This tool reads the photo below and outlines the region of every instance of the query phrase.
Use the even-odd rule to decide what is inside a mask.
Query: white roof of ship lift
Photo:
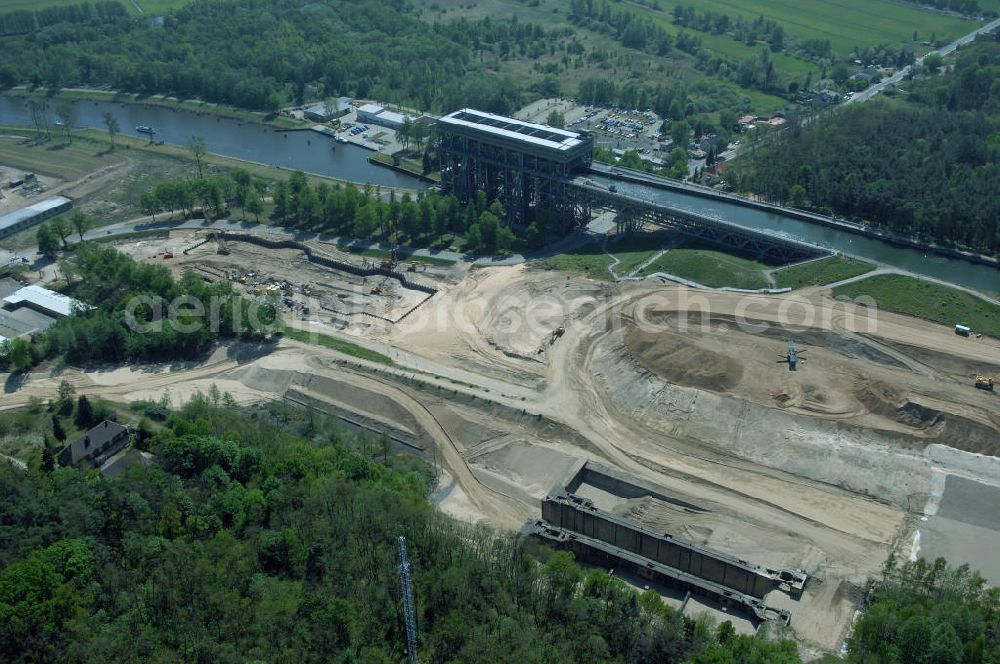
[[[29,285],[16,291],[3,299],[3,303],[14,305],[26,303],[32,304],[46,311],[63,316],[69,316],[75,307],[90,308],[84,304],[74,299],[62,294],[49,290],[37,285]]]
[[[25,207],[0,217],[0,230],[11,227],[24,220],[45,212],[51,209],[70,202],[70,199],[60,196],[55,196]]]
[[[561,151],[569,150],[584,143],[579,133],[540,124],[526,122],[512,118],[465,108],[442,117],[439,121],[448,124],[468,127],[506,138],[526,142]]]

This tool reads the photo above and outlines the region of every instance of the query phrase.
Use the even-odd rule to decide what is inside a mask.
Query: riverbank
[[[85,101],[96,101],[137,105],[190,111],[199,114],[218,116],[245,122],[257,123],[274,128],[283,129],[309,128],[313,123],[299,120],[274,113],[267,113],[245,110],[229,106],[196,100],[185,100],[163,95],[146,95],[108,90],[73,88],[60,89],[54,96],[47,89],[41,88],[33,91],[26,86],[16,86],[3,91],[4,95],[24,98],[35,97],[44,97],[50,100]]]
[[[440,185],[440,173],[429,174],[425,174],[419,169],[407,164],[407,160],[401,160],[399,165],[394,163],[392,156],[380,152],[376,152],[367,158],[368,162],[414,177],[431,184]]]
[[[957,259],[1000,269],[1000,258],[980,254],[947,246],[924,242],[904,235],[876,230],[866,225],[793,208],[788,208],[701,186],[668,179],[625,168],[595,163],[594,171],[600,175],[647,186],[729,203],[835,229],[887,243],[896,246],[935,254],[948,258]]]

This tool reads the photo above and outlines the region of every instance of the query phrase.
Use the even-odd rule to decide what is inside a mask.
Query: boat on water
[[[348,143],[347,139],[342,136],[336,136],[335,140],[340,143]]]
[[[154,134],[155,130],[152,127],[140,124],[135,125],[135,130],[140,133],[150,134]]]

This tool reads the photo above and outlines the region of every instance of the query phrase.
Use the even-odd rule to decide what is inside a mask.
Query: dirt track
[[[388,367],[342,356],[329,349],[284,340],[273,350],[222,349],[200,364],[95,372],[38,370],[1,399],[0,410],[26,404],[30,396],[50,397],[64,377],[81,391],[118,401],[158,397],[167,389],[176,402],[214,383],[242,403],[280,397],[291,389],[339,410],[420,435],[455,485],[442,493],[441,510],[513,530],[538,513],[538,500],[582,460],[594,460],[701,507],[698,513],[679,513],[647,499],[614,507],[654,526],[668,527],[759,564],[801,566],[818,579],[794,610],[798,635],[821,647],[834,648],[851,615],[851,598],[893,548],[905,555],[915,518],[933,491],[932,464],[922,451],[933,442],[998,455],[1000,398],[971,388],[968,373],[1000,369],[1000,343],[956,338],[948,328],[880,312],[876,327],[818,289],[778,297],[694,292],[648,284],[605,285],[521,266],[436,275],[442,291],[399,325],[338,325],[335,315],[291,322],[296,326],[350,339],[391,356],[398,366]],[[331,276],[286,256],[279,262],[299,280],[330,288]],[[777,361],[789,338],[797,340],[806,360],[794,374]],[[260,265],[260,254],[233,247],[232,256],[200,255],[203,261]]]

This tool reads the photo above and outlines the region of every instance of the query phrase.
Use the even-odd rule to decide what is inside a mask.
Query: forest
[[[957,54],[954,70],[940,76],[923,76],[911,83],[909,95],[850,105],[807,125],[795,125],[776,139],[752,149],[733,162],[726,178],[739,190],[798,207],[853,218],[881,229],[990,254],[1000,252],[1000,204],[995,191],[1000,178],[1000,146],[996,139],[1000,110],[1000,41],[977,41]]]
[[[0,28],[12,31],[0,40],[0,87],[23,83],[55,89],[68,86],[110,87],[140,94],[165,94],[267,111],[309,99],[346,95],[376,99],[442,113],[466,106],[508,114],[530,97],[577,93],[561,82],[558,74],[584,66],[606,66],[614,55],[605,50],[585,47],[573,25],[545,28],[510,17],[461,18],[425,23],[400,0],[377,0],[359,5],[342,0],[307,2],[303,0],[200,0],[165,18],[162,26],[130,15],[114,2],[74,9],[0,14]],[[598,89],[589,83],[578,86],[583,98],[635,108],[651,108],[678,119],[724,107],[745,110],[749,102],[734,85],[704,81],[695,86],[678,78],[669,85],[654,85],[634,76],[617,83],[603,76],[607,84]],[[663,33],[659,47],[644,36],[640,43],[624,45],[672,57],[691,57],[700,47],[696,37],[686,35],[676,40]],[[536,66],[532,76],[516,80],[493,71],[502,61],[531,60]],[[759,75],[761,59],[746,62],[743,71]],[[707,66],[720,67],[718,58],[703,58]],[[618,32],[618,27],[595,23],[592,27]],[[561,60],[540,65],[539,59],[561,56]]]
[[[138,402],[122,417],[137,419],[137,443],[156,458],[151,465],[138,464],[113,479],[71,468],[56,468],[39,453],[26,472],[0,463],[0,628],[0,659],[11,663],[48,661],[269,662],[399,662],[406,656],[398,571],[398,537],[405,536],[412,568],[420,661],[540,663],[616,662],[790,664],[800,662],[795,645],[735,634],[730,622],[715,625],[679,615],[652,591],[640,593],[599,569],[582,569],[568,553],[554,552],[522,537],[465,525],[434,511],[427,499],[435,481],[433,468],[409,456],[395,454],[388,439],[350,433],[330,419],[275,404],[241,409],[215,388],[172,411],[162,403]],[[0,415],[0,430],[7,435],[44,435],[51,442],[51,422],[76,417],[62,400]]]
[[[399,0],[308,2],[304,0],[200,0],[166,16],[162,24],[138,17],[118,16],[108,21],[62,21],[26,34],[0,38],[0,58],[19,81],[48,86],[109,86],[129,92],[160,93],[271,111],[291,101],[302,103],[307,90],[325,97],[343,94],[409,103],[427,110],[458,107],[464,103],[503,113],[511,110],[518,100],[519,89],[511,82],[470,67],[474,46],[500,40],[515,48],[544,39],[544,32],[530,25],[511,26],[506,22],[475,24],[461,33],[447,25],[431,29],[412,14],[409,5]]]
[[[847,661],[852,664],[951,664],[1000,662],[1000,589],[989,587],[982,577],[965,566],[950,568],[944,559],[907,561],[901,566],[891,557],[883,569],[883,578],[875,585],[866,609],[857,622],[853,635],[848,641]]]

